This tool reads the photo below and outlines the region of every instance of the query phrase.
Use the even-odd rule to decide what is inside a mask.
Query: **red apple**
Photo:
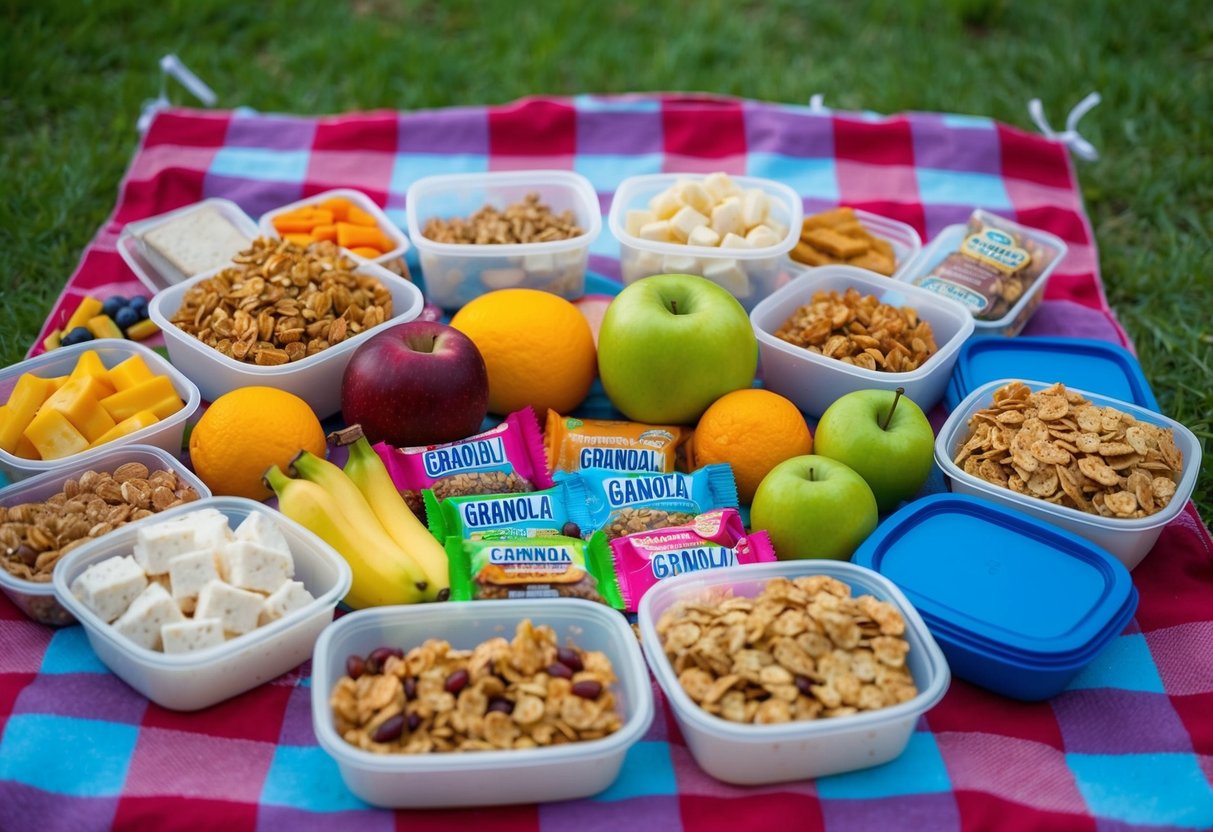
[[[370,442],[385,441],[397,447],[429,445],[462,439],[477,432],[488,410],[488,377],[484,360],[474,343],[460,331],[439,322],[416,320],[390,327],[357,347],[343,374],[341,396],[343,417],[347,424],[359,423]]]
[[[595,345],[597,346],[600,326],[607,308],[613,300],[613,296],[604,294],[589,294],[572,301],[590,325]]]

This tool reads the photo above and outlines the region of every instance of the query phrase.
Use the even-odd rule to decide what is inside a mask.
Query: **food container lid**
[[[1118,345],[1096,339],[1033,336],[1012,338],[978,337],[970,339],[961,347],[944,400],[948,410],[954,410],[973,390],[993,380],[1016,377],[1056,379],[1071,387],[1078,387],[1158,412],[1159,406],[1138,361],[1129,351]]]
[[[854,554],[853,562],[884,574],[902,589],[937,636],[965,642],[970,648],[1023,663],[1048,665],[1094,654],[1121,631],[1136,608],[1136,594],[1128,571],[1114,556],[1082,538],[1028,516],[966,495],[940,494],[914,501],[887,519]]]

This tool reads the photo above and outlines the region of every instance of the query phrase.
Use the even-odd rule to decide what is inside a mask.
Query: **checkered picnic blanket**
[[[921,719],[903,756],[879,768],[791,784],[742,789],[714,781],[695,766],[661,695],[652,730],[629,753],[620,778],[605,792],[582,802],[483,809],[393,813],[366,807],[344,787],[334,763],[316,744],[310,721],[309,665],[205,712],[179,715],[149,703],[110,674],[92,653],[80,628],[46,630],[0,598],[0,828],[7,829],[392,829],[592,830],[801,828],[1030,829],[1213,828],[1213,613],[1208,602],[1213,563],[1210,537],[1190,504],[1132,576],[1142,597],[1136,617],[1122,635],[1063,693],[1045,704],[1014,703],[955,679],[945,699]],[[121,225],[210,196],[229,197],[253,215],[334,186],[362,188],[402,226],[405,189],[417,178],[434,173],[548,167],[577,169],[597,187],[604,211],[623,176],[662,171],[724,171],[783,180],[804,196],[807,211],[843,202],[908,222],[927,239],[980,206],[1060,235],[1071,247],[1026,333],[1080,335],[1127,343],[1102,294],[1094,242],[1067,153],[1060,144],[983,118],[917,113],[885,117],[724,98],[641,95],[522,100],[509,105],[317,118],[170,109],[155,118],[124,179],[116,209],[86,251],[46,326],[59,326],[82,295],[142,292],[114,250]],[[618,280],[617,243],[605,231],[592,249],[591,270]]]

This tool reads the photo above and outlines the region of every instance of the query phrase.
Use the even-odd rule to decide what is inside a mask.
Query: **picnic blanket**
[[[657,717],[649,733],[629,753],[619,780],[592,799],[557,804],[395,813],[367,807],[348,791],[311,731],[309,665],[216,707],[192,714],[169,713],[135,693],[98,663],[79,626],[54,631],[29,621],[0,597],[0,828],[9,829],[367,829],[619,830],[854,829],[1192,829],[1213,827],[1213,548],[1208,534],[1190,503],[1133,575],[1142,600],[1133,622],[1065,692],[1045,703],[1013,702],[954,679],[944,700],[920,720],[903,756],[879,768],[788,784],[743,789],[714,781],[695,765],[659,690]],[[361,188],[403,226],[405,189],[417,178],[434,173],[548,167],[575,169],[595,184],[605,213],[616,185],[627,175],[665,171],[723,171],[779,179],[800,192],[808,211],[845,203],[908,222],[927,240],[980,206],[1061,236],[1071,248],[1025,334],[1068,334],[1129,343],[1103,297],[1093,237],[1067,152],[1059,143],[984,118],[922,113],[882,116],[706,96],[634,95],[522,100],[505,106],[371,113],[325,118],[171,109],[157,115],[125,175],[115,211],[88,247],[46,326],[59,326],[82,295],[141,292],[113,247],[123,224],[214,195],[232,199],[251,215],[336,186]],[[591,270],[618,280],[617,244],[605,230],[592,249]]]

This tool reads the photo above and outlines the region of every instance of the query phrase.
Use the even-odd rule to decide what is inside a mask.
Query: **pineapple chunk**
[[[184,404],[167,376],[156,376],[149,380],[141,382],[132,387],[101,399],[101,405],[115,421],[121,421],[143,410],[150,410],[161,419],[165,418],[180,409]]]
[[[161,331],[156,323],[149,318],[140,321],[127,328],[126,333],[126,337],[131,340],[144,340]]]
[[[155,378],[153,372],[149,369],[141,356],[134,355],[108,370],[107,376],[114,392],[120,392],[131,388],[142,382]]]
[[[102,302],[90,296],[85,296],[63,328],[63,333],[69,333],[77,327],[86,327],[89,320],[94,317],[101,314],[103,306]]]
[[[151,410],[142,410],[116,424],[113,428],[94,440],[89,446],[90,450],[149,426],[155,424],[160,420]]]
[[[42,408],[23,433],[44,460],[60,459],[85,450],[89,443],[62,413],[53,408]]]
[[[97,352],[89,350],[81,355],[68,379],[71,380],[86,376],[97,379],[104,391],[104,395],[110,395],[116,391],[108,371],[102,362]]]
[[[55,329],[43,339],[42,344],[43,349],[48,352],[57,348],[61,345],[61,340],[63,333],[61,329]]]
[[[40,377],[27,373],[20,376],[6,404],[7,412],[4,419],[0,421],[0,448],[9,453],[14,453],[23,432],[29,425],[40,407],[55,390],[55,380]]]

